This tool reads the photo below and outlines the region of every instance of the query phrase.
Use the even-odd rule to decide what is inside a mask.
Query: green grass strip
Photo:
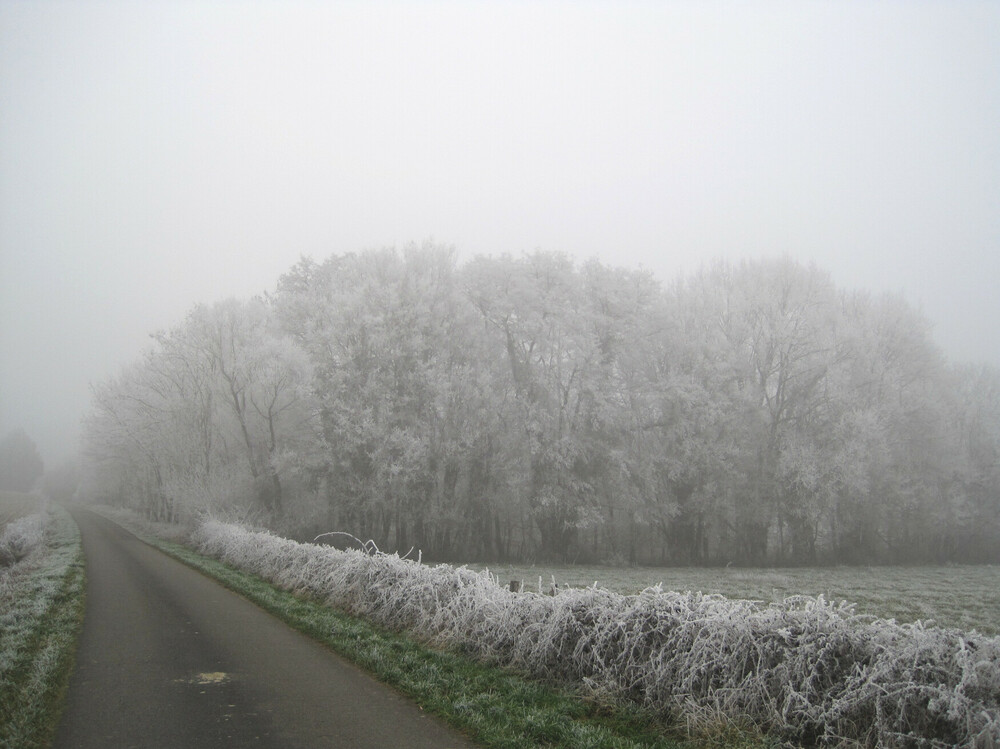
[[[646,709],[624,706],[610,707],[586,700],[569,690],[546,685],[511,672],[481,664],[459,653],[432,649],[402,635],[381,629],[359,618],[349,616],[316,601],[294,595],[259,578],[199,554],[181,545],[140,533],[146,541],[189,566],[209,576],[370,672],[379,680],[397,689],[430,713],[436,714],[483,746],[498,749],[545,747],[572,749],[690,749],[697,746],[743,746],[749,749],[769,745],[761,736],[728,729],[697,743],[680,739],[680,726],[674,729],[675,736]]]
[[[46,548],[37,550],[17,568],[6,571],[0,590],[0,746],[4,749],[32,749],[49,746],[57,724],[74,661],[77,639],[83,623],[85,595],[85,570],[79,532],[74,521],[62,507],[52,507],[50,525],[46,532]]]

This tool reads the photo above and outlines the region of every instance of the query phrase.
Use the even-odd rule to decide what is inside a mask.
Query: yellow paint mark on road
[[[181,679],[176,681],[179,683],[184,683],[196,685],[216,685],[224,683],[230,680],[230,675],[224,672],[205,672],[196,674],[192,679]]]
[[[212,684],[221,684],[229,679],[229,675],[223,672],[198,673],[195,678],[195,683],[203,685]]]

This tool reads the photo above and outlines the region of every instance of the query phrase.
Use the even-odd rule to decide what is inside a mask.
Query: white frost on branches
[[[197,528],[191,539],[201,551],[290,590],[307,593],[389,629],[406,632],[433,644],[461,649],[487,662],[513,668],[540,678],[578,685],[604,698],[633,701],[659,711],[749,719],[791,742],[828,744],[857,743],[868,746],[993,747],[1000,743],[1000,639],[971,632],[877,619],[855,613],[853,606],[800,595],[771,605],[719,596],[662,591],[659,586],[628,596],[598,588],[570,589],[553,596],[510,592],[488,573],[444,565],[431,567],[393,555],[300,543],[212,520]]]

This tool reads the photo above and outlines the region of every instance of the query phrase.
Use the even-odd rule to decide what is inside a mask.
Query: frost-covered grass
[[[499,565],[495,566],[469,565],[473,570],[489,569],[503,583],[513,580],[523,581],[526,589],[537,590],[541,578],[543,590],[549,590],[553,579],[562,587],[589,587],[595,585],[622,593],[635,593],[658,584],[669,590],[692,591],[765,602],[777,602],[794,595],[824,596],[827,601],[846,600],[856,604],[856,612],[909,623],[921,620],[943,626],[978,631],[985,634],[1000,635],[1000,566],[955,565],[923,567],[900,566],[762,569],[732,568],[669,568],[554,565],[522,566]]]
[[[40,517],[42,535],[29,554],[13,565],[0,570],[0,747],[21,749],[46,746],[54,729],[62,695],[71,669],[77,636],[82,623],[84,595],[84,574],[79,532],[73,520],[62,507],[52,507]]]
[[[512,593],[485,572],[447,566],[430,567],[396,557],[303,544],[211,520],[197,528],[191,539],[200,551],[290,590],[304,593],[384,627],[546,680],[583,687],[600,700],[641,705],[665,715],[685,715],[689,721],[752,723],[790,742],[882,746],[979,746],[1000,743],[1000,639],[960,630],[894,622],[858,614],[852,605],[828,602],[822,597],[795,596],[770,604],[696,593],[678,593],[655,588],[630,596],[598,588],[573,589],[551,596],[535,593]]]

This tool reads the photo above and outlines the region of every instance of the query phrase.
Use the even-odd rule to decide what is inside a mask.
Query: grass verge
[[[48,746],[58,721],[63,697],[73,665],[77,638],[83,621],[85,593],[85,576],[79,532],[73,520],[63,507],[52,507],[43,545],[21,562],[4,571],[0,579],[0,746],[4,749],[30,749]]]
[[[756,749],[770,744],[764,737],[730,727],[713,732],[697,742],[683,738],[683,725],[664,726],[650,712],[637,707],[604,705],[589,701],[568,690],[546,685],[507,671],[483,665],[458,653],[429,648],[404,636],[381,629],[312,600],[277,588],[269,583],[172,542],[140,532],[144,540],[191,567],[211,577],[360,666],[414,700],[422,708],[437,715],[485,747],[504,749],[543,747],[574,749],[617,749],[636,748],[675,749],[711,746],[739,746]]]

